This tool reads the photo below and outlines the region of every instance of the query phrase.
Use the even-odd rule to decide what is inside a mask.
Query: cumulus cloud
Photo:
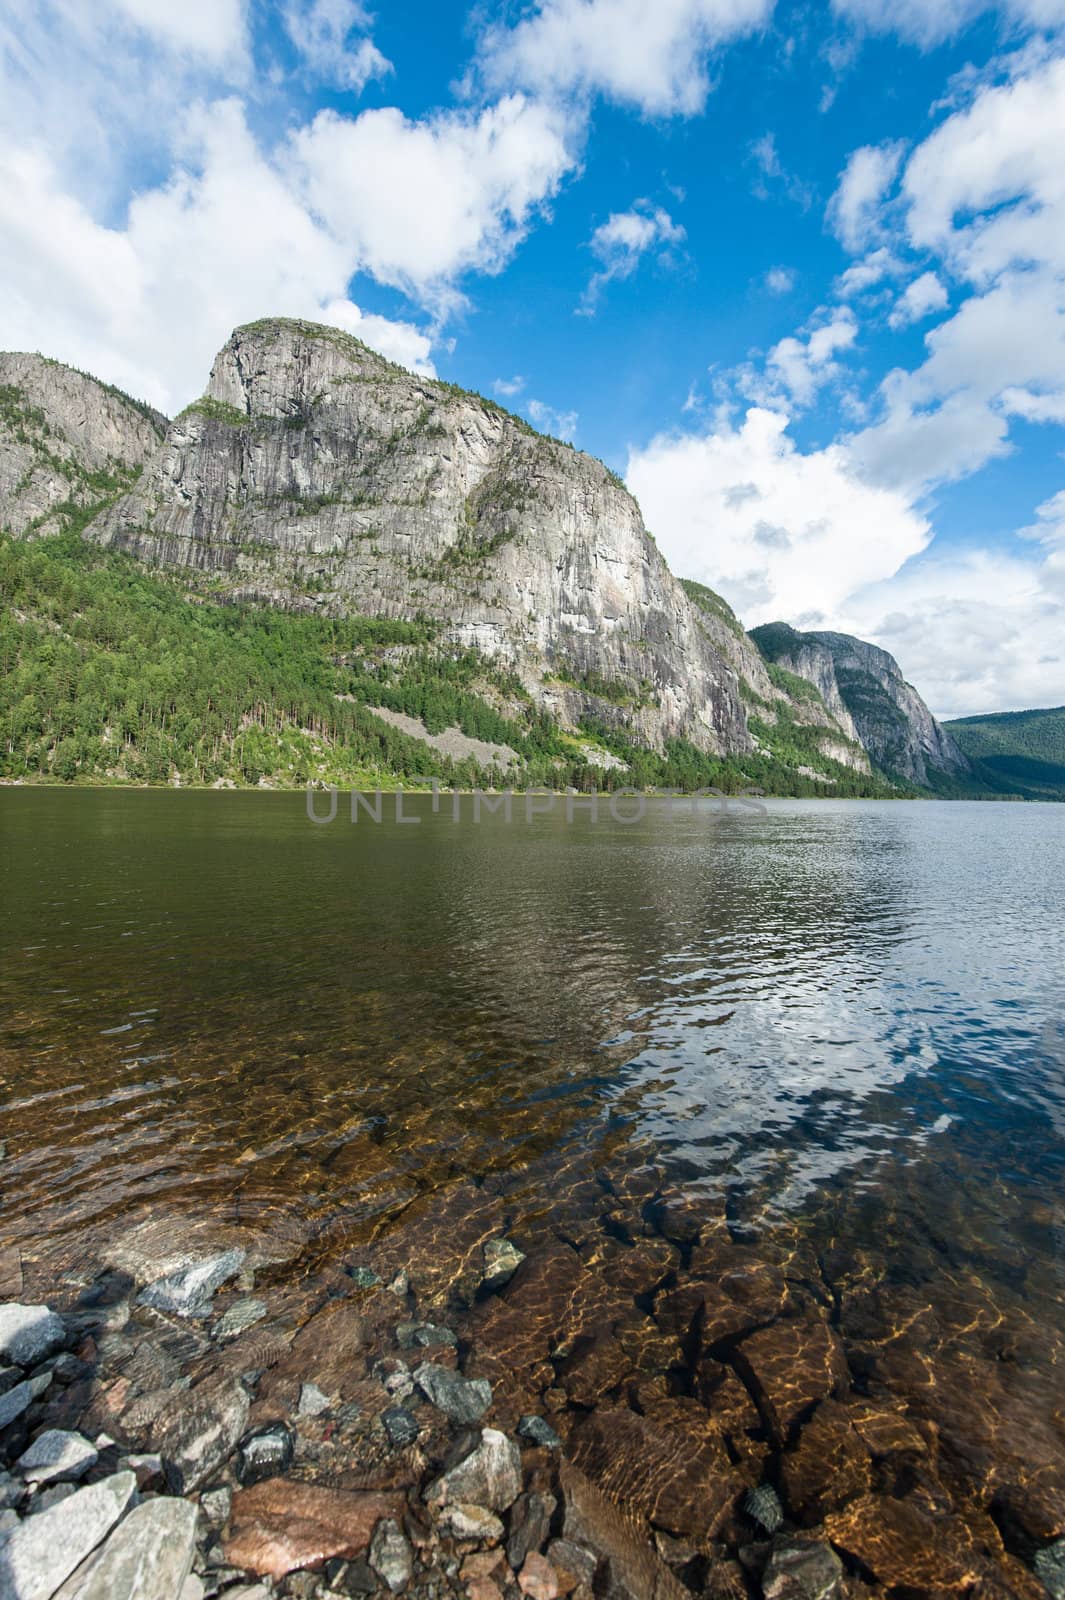
[[[944,309],[948,303],[948,292],[935,271],[927,271],[911,282],[898,299],[888,319],[892,328],[899,329],[920,321],[935,312]]]
[[[929,525],[902,494],[864,482],[841,444],[803,454],[788,435],[788,417],[781,412],[752,407],[738,428],[721,418],[711,430],[702,434],[662,435],[630,454],[626,478],[674,571],[723,589],[748,626],[784,617],[800,625],[818,626],[834,615],[855,590],[892,575],[909,557],[924,549],[930,535]]]
[[[586,313],[593,312],[602,289],[612,280],[628,278],[636,269],[642,257],[650,250],[656,250],[660,261],[669,262],[671,248],[682,244],[687,233],[664,209],[645,200],[637,200],[630,211],[613,214],[593,231],[589,247],[601,263],[601,269],[593,275],[582,299],[581,309]]]
[[[888,248],[881,246],[847,268],[836,281],[835,289],[840,298],[847,299],[863,294],[883,281],[886,277],[895,276],[903,270],[902,264]]]
[[[998,9],[1009,22],[1044,28],[1055,28],[1065,23],[1065,0],[833,0],[833,10],[855,23],[877,33],[893,32],[925,49],[953,37],[984,13]]]
[[[784,403],[800,408],[808,406],[822,387],[840,379],[843,369],[835,356],[853,346],[859,326],[851,308],[844,305],[827,312],[821,310],[799,335],[786,336],[770,349],[761,368],[748,363],[735,374],[736,385],[745,396],[766,405]]]
[[[765,278],[765,285],[770,294],[777,295],[787,295],[793,290],[796,280],[796,274],[794,269],[777,266],[767,272]]]
[[[880,235],[879,209],[896,176],[904,153],[902,141],[890,141],[879,145],[861,147],[853,152],[840,176],[838,186],[829,207],[829,220],[834,230],[847,249],[853,252],[865,251]]]
[[[4,294],[0,301],[0,348],[38,348],[110,379],[172,411],[200,392],[214,354],[235,324],[269,313],[309,316],[345,325],[395,359],[428,371],[431,340],[413,325],[365,315],[348,300],[347,288],[355,263],[349,250],[314,219],[254,142],[239,102],[231,100],[189,115],[181,160],[167,182],[135,198],[123,228],[103,227],[65,188],[41,151],[0,146],[0,223],[5,239]]]
[[[351,119],[326,110],[292,137],[285,168],[309,209],[362,267],[378,279],[443,309],[455,303],[454,280],[463,271],[498,272],[509,259],[540,206],[554,193],[574,161],[569,142],[570,122],[559,110],[516,93],[478,112],[445,112],[414,122],[394,108],[367,111]]]
[[[285,29],[309,70],[320,80],[357,93],[372,79],[384,76],[394,69],[368,35],[373,18],[357,0],[289,0],[282,13]]]
[[[542,0],[515,26],[491,25],[481,40],[480,64],[488,82],[498,88],[517,86],[553,97],[599,95],[636,108],[648,116],[693,115],[702,110],[711,88],[710,60],[716,48],[765,24],[771,13],[774,0]]]

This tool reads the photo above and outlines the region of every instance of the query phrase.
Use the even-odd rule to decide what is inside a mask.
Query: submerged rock
[[[203,1318],[209,1315],[213,1296],[222,1285],[240,1272],[246,1258],[246,1250],[237,1247],[213,1256],[196,1260],[147,1286],[138,1296],[139,1302],[165,1312],[186,1318]]]
[[[1041,1550],[1036,1555],[1034,1561],[1034,1571],[1053,1600],[1065,1600],[1065,1539],[1060,1539],[1052,1545]]]
[[[301,1387],[297,1414],[302,1417],[314,1418],[322,1415],[330,1409],[331,1403],[330,1397],[323,1392],[318,1386],[312,1383],[305,1383]]]
[[[235,1302],[222,1316],[214,1329],[214,1337],[221,1342],[225,1342],[237,1336],[264,1319],[268,1314],[266,1304],[262,1300],[248,1297]]]
[[[431,1323],[406,1322],[398,1325],[396,1329],[397,1340],[402,1349],[428,1348],[434,1345],[448,1345],[457,1346],[458,1338],[454,1330],[444,1326]]]
[[[390,1518],[386,1518],[379,1522],[372,1536],[369,1551],[369,1564],[393,1594],[401,1592],[410,1581],[413,1565],[411,1546],[396,1521]]]
[[[79,1584],[77,1600],[177,1600],[190,1573],[195,1552],[196,1508],[188,1500],[169,1498],[156,1498],[136,1507],[114,1531],[86,1577]]]
[[[203,1385],[189,1393],[179,1393],[169,1401],[154,1423],[152,1437],[154,1446],[164,1461],[168,1486],[177,1494],[191,1493],[207,1480],[213,1471],[225,1461],[245,1431],[250,1407],[249,1395],[238,1382]]]
[[[0,1546],[0,1600],[48,1600],[65,1581],[98,1546],[122,1516],[135,1490],[135,1476],[125,1471],[75,1492],[59,1505],[23,1521]]]
[[[237,1460],[237,1474],[241,1484],[246,1488],[270,1477],[282,1475],[291,1464],[294,1454],[294,1444],[291,1432],[285,1424],[278,1422],[252,1431],[241,1440]]]
[[[521,1458],[517,1445],[498,1430],[487,1428],[482,1431],[479,1443],[464,1457],[440,1476],[428,1491],[426,1497],[430,1504],[446,1505],[453,1502],[474,1503],[498,1512],[508,1509],[518,1497],[522,1487]]]
[[[414,1443],[420,1432],[419,1423],[412,1413],[402,1406],[393,1406],[384,1411],[381,1419],[390,1443],[397,1448],[402,1448]]]
[[[776,1492],[770,1484],[763,1483],[748,1492],[744,1499],[743,1508],[748,1517],[769,1535],[776,1533],[782,1525],[784,1519],[782,1505]]]
[[[466,1379],[452,1369],[430,1363],[423,1363],[413,1374],[415,1382],[432,1404],[451,1420],[459,1424],[472,1425],[480,1421],[492,1403],[492,1387],[486,1379]]]
[[[383,1518],[397,1518],[401,1512],[400,1496],[320,1488],[286,1479],[272,1479],[234,1495],[231,1516],[231,1535],[225,1546],[225,1559],[232,1565],[278,1581],[293,1571],[314,1567],[332,1557],[355,1557],[365,1553],[376,1525]]]
[[[519,1436],[540,1447],[555,1450],[561,1450],[561,1440],[553,1428],[541,1417],[534,1415],[526,1415],[519,1420],[517,1431]]]
[[[10,1362],[25,1368],[34,1367],[61,1348],[66,1338],[66,1329],[63,1319],[45,1305],[0,1304],[0,1362]]]
[[[831,1547],[823,1543],[805,1543],[797,1541],[776,1547],[772,1552],[762,1577],[762,1584],[765,1600],[832,1600],[840,1594],[844,1571],[842,1563]]]
[[[19,1459],[17,1466],[27,1483],[45,1484],[58,1480],[75,1480],[85,1475],[98,1459],[99,1453],[95,1446],[76,1432],[65,1432],[53,1429],[43,1432]]]
[[[507,1239],[489,1239],[483,1246],[484,1266],[483,1286],[490,1290],[499,1290],[508,1284],[526,1258],[525,1254]]]

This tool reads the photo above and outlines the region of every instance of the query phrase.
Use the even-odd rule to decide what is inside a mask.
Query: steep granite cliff
[[[535,431],[484,399],[408,373],[342,332],[306,323],[272,320],[237,330],[215,361],[206,396],[177,417],[138,484],[97,521],[91,537],[155,562],[223,573],[233,596],[384,617],[442,618],[448,638],[516,669],[540,704],[569,725],[590,714],[630,730],[653,747],[680,735],[707,752],[732,753],[752,749],[737,679],[645,530],[636,501],[601,463]]]
[[[0,526],[20,536],[49,534],[63,526],[59,508],[85,513],[130,484],[160,443],[167,419],[95,379],[36,354],[0,353]]]
[[[920,786],[935,788],[940,780],[963,781],[971,776],[970,762],[949,733],[936,721],[915,689],[905,681],[895,659],[886,651],[851,636],[832,632],[801,633],[780,622],[752,629],[751,635],[767,660],[811,682],[840,722],[845,717],[874,763],[887,775]]]

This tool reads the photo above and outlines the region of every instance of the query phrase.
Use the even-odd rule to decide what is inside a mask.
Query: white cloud
[[[771,13],[774,0],[542,0],[513,28],[493,24],[484,34],[480,54],[482,71],[495,87],[515,85],[550,96],[602,94],[608,98],[635,107],[648,116],[693,115],[702,110],[711,88],[709,62],[714,49],[765,24]]]
[[[516,375],[510,379],[496,379],[492,385],[494,393],[504,398],[512,398],[522,393],[526,384],[525,378],[520,375]]]
[[[750,148],[750,154],[759,170],[759,176],[753,185],[753,192],[758,199],[769,200],[774,187],[781,191],[791,200],[806,210],[813,202],[814,192],[810,185],[786,168],[780,156],[775,135],[771,132],[767,132],[754,141]]]
[[[865,293],[869,289],[880,283],[887,277],[896,275],[902,271],[902,265],[889,249],[882,246],[847,268],[836,281],[835,290],[840,297],[845,299]]]
[[[344,324],[397,360],[428,370],[430,340],[411,324],[365,315],[346,298],[354,263],[350,252],[311,217],[255,144],[236,100],[196,110],[187,123],[184,158],[167,183],[134,199],[124,228],[104,228],[63,186],[42,152],[0,146],[0,227],[6,240],[0,302],[0,348],[37,348],[110,379],[172,412],[202,390],[212,358],[235,324],[266,314],[300,315]]]
[[[796,407],[807,407],[820,388],[841,378],[843,369],[834,356],[854,345],[859,324],[849,306],[840,306],[827,313],[819,312],[812,324],[798,335],[784,337],[768,352],[762,370],[748,364],[735,374],[737,386],[746,397],[767,405],[786,403]]]
[[[571,440],[575,437],[578,423],[578,414],[574,411],[560,411],[536,399],[530,399],[525,406],[526,413],[535,427],[560,439]]]
[[[195,54],[217,63],[241,56],[246,48],[247,17],[245,0],[159,0],[114,0],[110,6],[106,0],[99,0],[88,9],[99,17],[111,11],[127,19],[168,49]]]
[[[513,94],[477,113],[438,113],[422,121],[411,121],[395,108],[367,111],[351,119],[326,110],[292,137],[287,170],[310,210],[363,268],[378,278],[442,309],[455,302],[454,279],[464,271],[498,272],[528,230],[534,214],[555,192],[574,161],[569,142],[572,129],[566,115],[549,106]]]
[[[721,419],[709,433],[659,437],[630,454],[626,478],[674,571],[723,589],[748,625],[782,618],[815,627],[833,616],[855,590],[893,575],[907,558],[925,548],[930,527],[902,494],[865,483],[840,444],[803,454],[788,436],[786,415],[754,407],[737,429]]]
[[[1065,22],[1065,0],[833,0],[833,9],[850,20],[875,32],[893,32],[925,48],[953,37],[987,11],[999,9],[1010,22],[1044,28],[1055,28]]]
[[[949,298],[945,287],[935,271],[927,271],[911,282],[899,298],[888,319],[891,327],[897,330],[922,320],[929,315],[946,307]]]
[[[897,174],[905,150],[901,141],[890,141],[880,145],[860,147],[851,154],[829,207],[829,221],[846,248],[855,253],[866,250],[880,235],[880,207]]]
[[[793,290],[796,280],[796,274],[794,269],[779,266],[770,269],[765,275],[765,284],[768,291],[774,295],[787,295]]]
[[[318,79],[358,93],[370,79],[385,76],[394,69],[368,36],[373,18],[357,0],[288,0],[282,12],[285,29],[309,69]]]
[[[586,312],[593,311],[601,291],[609,281],[628,278],[636,269],[642,256],[653,248],[660,251],[659,260],[668,261],[670,248],[682,244],[686,237],[685,229],[676,223],[664,209],[639,199],[628,212],[612,213],[607,221],[595,228],[590,241],[590,248],[602,264],[600,271],[593,275],[582,299],[582,309]]]

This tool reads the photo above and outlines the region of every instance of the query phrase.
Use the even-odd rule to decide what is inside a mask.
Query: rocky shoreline
[[[816,1261],[754,1253],[731,1236],[719,1205],[664,1191],[648,1168],[598,1189],[599,1209],[571,1188],[536,1241],[509,1237],[497,1197],[470,1183],[453,1184],[405,1228],[297,1273],[257,1256],[251,1230],[216,1228],[212,1246],[179,1219],[130,1227],[115,1264],[35,1305],[23,1290],[39,1287],[44,1264],[0,1254],[0,1600],[237,1600],[404,1594],[412,1600],[686,1600],[844,1600],[870,1596],[1065,1597],[1065,1476],[1059,1451],[1060,1389],[1035,1405],[1022,1350],[980,1390],[961,1358],[975,1329],[985,1359],[997,1327],[976,1284],[901,1322],[905,1293],[889,1306],[882,1283],[834,1287]]]

